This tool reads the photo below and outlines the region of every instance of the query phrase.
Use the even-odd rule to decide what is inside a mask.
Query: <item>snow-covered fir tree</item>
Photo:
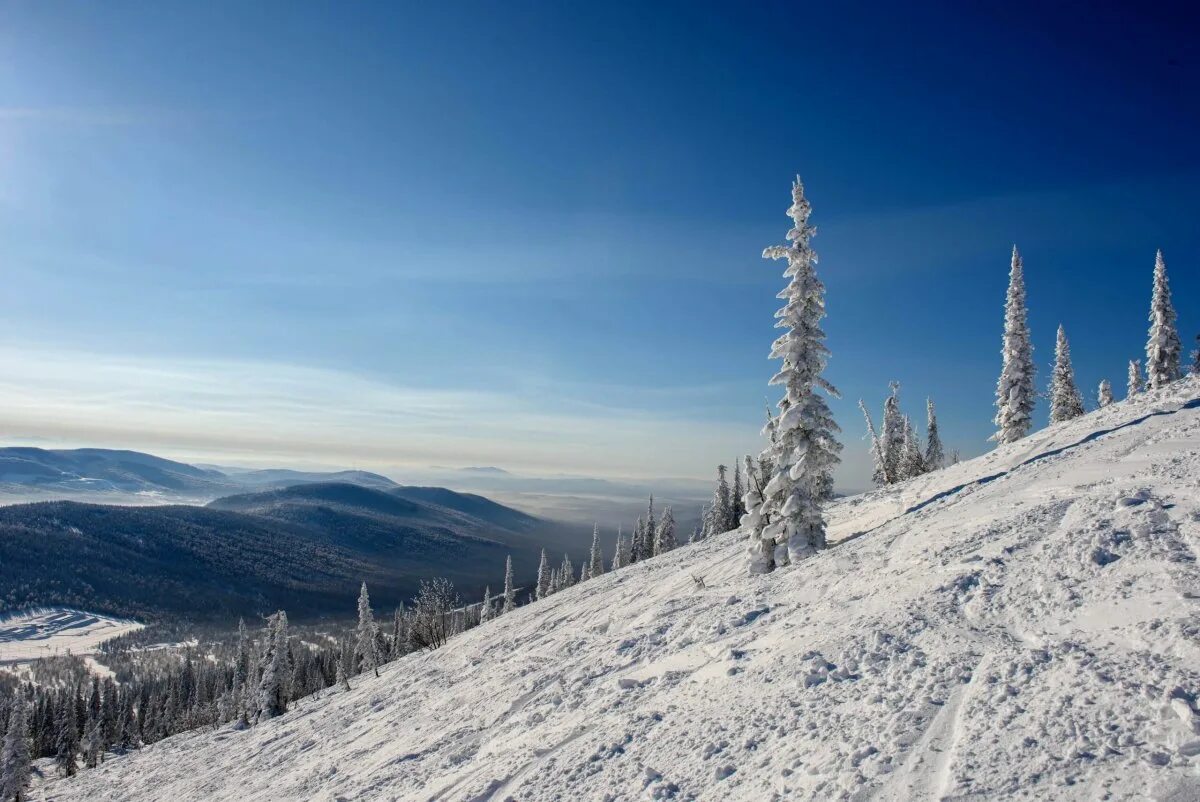
[[[542,548],[537,575],[537,581],[535,595],[536,599],[541,599],[548,595],[550,588],[551,571],[546,550]]]
[[[490,586],[485,586],[485,591],[482,602],[480,612],[480,624],[485,623],[493,618],[493,604],[490,592]]]
[[[589,557],[589,578],[594,578],[604,574],[604,564],[599,532],[598,524],[594,524],[593,539],[591,546]]]
[[[568,554],[564,554],[564,558],[559,570],[559,590],[572,586],[575,582],[574,568]]]
[[[745,493],[745,488],[742,470],[742,463],[739,461],[735,461],[734,472],[734,478],[731,496],[732,513],[729,528],[735,528],[739,526],[741,518],[745,513],[744,497]]]
[[[763,506],[770,517],[761,530],[753,532],[748,558],[749,570],[754,573],[770,570],[773,566],[801,560],[826,545],[822,502],[832,494],[832,471],[838,462],[841,445],[835,437],[839,430],[824,398],[817,391],[818,387],[836,398],[837,391],[822,375],[829,353],[819,324],[825,315],[824,287],[815,274],[816,255],[809,243],[816,230],[809,223],[811,209],[798,176],[792,188],[793,203],[787,212],[794,222],[787,236],[788,245],[764,249],[763,258],[787,260],[785,275],[790,284],[778,295],[786,304],[776,315],[776,327],[785,331],[772,345],[770,358],[782,360],[782,366],[768,383],[785,387],[785,395],[781,402],[775,442],[766,452],[774,470],[763,491]]]
[[[1103,408],[1113,403],[1113,394],[1111,385],[1108,379],[1102,379],[1099,384],[1097,395],[1098,408]]]
[[[614,554],[611,565],[614,571],[629,564],[630,558],[630,545],[627,539],[623,535],[621,527],[619,526],[614,550]]]
[[[1191,358],[1191,371],[1192,375],[1200,376],[1200,333],[1196,337],[1196,341],[1197,347],[1192,351]]]
[[[1130,360],[1128,367],[1127,382],[1127,398],[1131,398],[1144,390],[1144,385],[1139,360]]]
[[[514,610],[516,606],[512,559],[509,555],[506,559],[503,600],[501,613],[506,614]]]
[[[1050,423],[1058,423],[1073,419],[1084,414],[1083,400],[1075,381],[1069,345],[1064,328],[1061,324],[1057,331],[1055,359],[1049,392],[1051,409],[1050,414]]]
[[[27,716],[27,707],[25,701],[17,695],[13,701],[7,720],[7,725],[0,751],[0,799],[21,802],[25,799],[25,792],[29,785],[32,768],[32,764]]]
[[[926,448],[924,458],[925,467],[928,472],[940,469],[945,463],[944,449],[940,437],[934,404],[931,398],[927,398],[927,423]]]
[[[653,555],[653,548],[654,534],[656,530],[656,523],[654,511],[654,496],[650,494],[648,502],[647,512],[643,522],[640,543],[640,550],[636,557],[639,561]]]
[[[632,563],[642,558],[643,544],[645,537],[645,523],[643,518],[639,517],[636,521],[632,530],[630,540],[630,555],[629,562]]]
[[[1166,268],[1161,249],[1156,254],[1151,305],[1149,315],[1150,324],[1146,348],[1146,384],[1149,389],[1158,389],[1179,378],[1181,374],[1182,345],[1176,326],[1176,314],[1173,307]]]
[[[377,677],[380,658],[377,649],[377,640],[378,628],[371,609],[367,586],[364,580],[361,586],[358,602],[358,614],[356,655],[359,660],[359,673],[373,672]]]
[[[244,619],[239,619],[238,638],[237,647],[233,669],[233,700],[239,724],[243,726],[249,723],[248,699],[250,683],[250,656],[249,639]]]
[[[579,581],[584,583],[590,579],[590,564],[587,560],[581,561]]]
[[[1003,361],[1001,374],[997,384],[996,401],[997,412],[994,421],[998,431],[991,438],[1001,444],[1014,442],[1027,435],[1032,425],[1032,413],[1036,402],[1035,373],[1032,343],[1028,323],[1023,265],[1019,252],[1014,244],[1005,309],[1005,320],[1002,353]]]
[[[924,459],[915,428],[908,416],[904,416],[903,422],[904,436],[904,447],[900,462],[900,474],[903,479],[909,479],[917,477],[925,473],[926,469]]]
[[[734,528],[733,512],[730,489],[727,478],[727,466],[719,464],[717,468],[718,478],[711,504],[712,510],[712,527],[708,535],[719,534]]]
[[[404,605],[401,604],[394,609],[390,657],[396,659],[403,655],[407,640],[407,620],[405,614]]]
[[[66,777],[73,776],[77,770],[77,756],[79,749],[79,735],[76,699],[67,698],[59,708],[55,724],[56,738],[55,762]]]
[[[677,547],[676,534],[676,525],[671,506],[666,506],[657,527],[654,546],[654,554],[662,554],[672,550]]]
[[[256,721],[266,720],[283,714],[287,708],[286,682],[290,672],[287,657],[287,622],[286,613],[281,610],[268,618],[266,631],[264,637],[264,648],[260,661],[261,675],[257,696]]]
[[[885,401],[880,436],[881,457],[885,484],[893,484],[905,478],[902,463],[906,445],[905,418],[900,409],[898,396],[900,387],[899,382],[894,381],[889,384],[889,396]]]
[[[869,411],[861,398],[858,403],[859,408],[863,415],[867,429],[867,436],[870,443],[873,469],[872,474],[872,480],[878,487],[888,484],[883,451],[882,440],[875,427]]]
[[[345,691],[351,690],[343,661],[338,659],[336,666],[335,685]]]

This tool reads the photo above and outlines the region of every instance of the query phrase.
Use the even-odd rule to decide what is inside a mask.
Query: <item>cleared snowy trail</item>
[[[350,693],[329,692],[297,704],[286,716],[251,730],[183,735],[41,789],[47,799],[586,800],[956,799],[1200,799],[1200,384],[1194,379],[1042,432],[980,458],[890,489],[842,500],[829,510],[835,547],[801,565],[753,579],[744,572],[741,538],[732,533],[591,581],[471,631],[441,650],[389,664],[378,678],[357,678]]]

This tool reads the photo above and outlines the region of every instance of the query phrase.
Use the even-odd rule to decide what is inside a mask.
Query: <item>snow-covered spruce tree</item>
[[[740,524],[741,517],[745,514],[745,507],[744,502],[745,488],[742,471],[742,465],[741,461],[735,461],[733,485],[731,495],[732,514],[729,528],[737,528]]]
[[[745,510],[739,522],[740,529],[745,533],[755,533],[759,531],[763,523],[761,516],[763,484],[755,468],[752,456],[746,455],[743,459],[746,481],[746,489],[743,498],[743,505]]]
[[[393,623],[390,654],[390,659],[396,659],[403,655],[407,644],[407,631],[405,611],[403,602],[395,608],[393,616]]]
[[[645,524],[643,518],[639,517],[636,521],[631,534],[630,543],[629,564],[641,559],[642,546],[645,535]]]
[[[344,665],[344,661],[338,659],[336,664],[335,685],[345,691],[349,691],[350,687]]]
[[[997,430],[991,439],[1001,444],[1014,442],[1027,435],[1032,425],[1032,412],[1036,401],[1035,374],[1033,351],[1027,317],[1026,296],[1022,260],[1014,244],[1005,309],[1005,321],[1002,354],[1003,360],[1002,371],[997,385],[996,402],[997,413],[994,420]]]
[[[513,574],[512,558],[509,555],[506,559],[505,579],[503,600],[501,613],[506,614],[514,610],[516,605],[515,598],[515,592]]]
[[[286,681],[290,673],[287,658],[287,622],[286,613],[281,610],[268,618],[267,628],[264,638],[264,649],[260,662],[262,674],[258,687],[256,722],[276,717],[287,711]]]
[[[598,577],[604,573],[604,564],[602,551],[599,534],[598,524],[594,524],[593,540],[591,546],[589,557],[589,577],[592,578]]]
[[[860,399],[858,403],[867,427],[867,436],[870,442],[873,466],[872,481],[879,487],[887,484],[882,440],[877,431],[865,403]]]
[[[918,477],[926,472],[923,455],[915,429],[909,417],[905,416],[903,420],[904,436],[904,446],[899,467],[901,478],[908,479]]]
[[[624,537],[620,525],[619,526],[611,566],[611,570],[616,570],[623,567],[628,564],[629,554],[629,548],[628,543]]]
[[[1131,398],[1144,390],[1144,385],[1139,360],[1130,360],[1128,368],[1127,381],[1127,398]]]
[[[542,548],[537,576],[537,581],[535,594],[537,599],[541,599],[548,595],[550,588],[551,569],[549,565],[546,549]]]
[[[1191,371],[1192,375],[1200,376],[1200,333],[1196,337],[1197,348],[1192,351],[1191,358]]]
[[[883,472],[886,484],[894,484],[906,478],[903,472],[902,462],[906,444],[905,419],[900,409],[898,395],[900,386],[899,382],[894,381],[889,384],[889,396],[885,401],[880,435]]]
[[[640,560],[652,556],[653,550],[654,535],[656,530],[656,522],[654,512],[654,497],[650,493],[646,516],[643,523],[640,545],[640,551],[636,558]]]
[[[1111,385],[1108,379],[1102,379],[1099,384],[1097,395],[1098,408],[1103,408],[1113,403],[1113,394]]]
[[[492,598],[490,592],[490,586],[485,586],[485,591],[482,602],[480,612],[480,624],[485,623],[493,617],[493,607]]]
[[[376,648],[378,628],[371,609],[367,586],[364,580],[361,586],[358,602],[358,614],[356,654],[359,664],[359,673],[373,672],[378,677],[379,655]]]
[[[238,724],[243,727],[249,724],[248,700],[250,683],[250,660],[249,639],[244,620],[240,618],[239,623],[237,648],[233,670],[233,703]]]
[[[931,398],[927,398],[927,441],[924,460],[926,471],[932,471],[940,469],[945,463],[944,449],[940,437],[934,404]]]
[[[568,555],[564,553],[564,558],[559,570],[559,590],[572,586],[575,582],[574,567]]]
[[[676,548],[677,544],[675,531],[676,525],[671,507],[667,505],[657,526],[654,547],[655,554],[663,554]]]
[[[56,763],[65,776],[69,777],[75,775],[77,768],[77,756],[79,749],[79,739],[78,718],[76,708],[76,699],[67,697],[59,708],[55,724],[55,759]]]
[[[590,562],[586,560],[581,562],[579,582],[585,582],[591,578],[590,571]]]
[[[1070,348],[1063,326],[1059,325],[1057,332],[1055,359],[1049,392],[1051,405],[1050,416],[1050,423],[1058,423],[1073,419],[1084,414],[1083,400],[1075,381],[1071,359]]]
[[[719,534],[734,528],[735,524],[733,518],[730,489],[727,478],[727,466],[719,464],[717,468],[718,478],[712,502],[714,525],[710,535]]]
[[[0,799],[21,802],[29,784],[32,764],[28,728],[26,702],[18,695],[14,697],[8,717],[6,730],[0,752]]]
[[[1152,298],[1149,316],[1150,325],[1146,347],[1146,384],[1149,389],[1158,389],[1179,378],[1181,374],[1180,366],[1182,353],[1182,344],[1176,328],[1176,314],[1172,304],[1165,263],[1160,249],[1156,254]]]
[[[804,195],[802,182],[797,177],[792,190],[793,202],[788,211],[794,225],[787,235],[788,246],[772,246],[762,252],[765,259],[786,259],[788,286],[778,295],[786,304],[776,315],[776,327],[785,331],[772,345],[770,358],[782,360],[782,366],[768,383],[783,386],[786,392],[779,405],[781,414],[777,422],[777,442],[767,449],[774,470],[764,489],[763,501],[770,520],[750,544],[747,567],[753,573],[769,570],[774,565],[798,561],[826,546],[822,501],[832,494],[832,471],[840,459],[841,445],[835,437],[839,430],[824,398],[817,391],[818,387],[836,398],[837,390],[821,375],[829,355],[819,323],[825,315],[824,287],[815,274],[816,255],[809,243],[816,230],[809,224],[811,206]],[[769,561],[763,559],[774,546]]]

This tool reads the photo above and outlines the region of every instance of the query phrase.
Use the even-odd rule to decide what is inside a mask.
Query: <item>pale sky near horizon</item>
[[[369,468],[493,465],[522,473],[703,478],[744,452],[756,452],[773,363],[766,360],[782,265],[761,260],[761,248],[784,241],[791,176],[802,173],[814,208],[821,276],[828,289],[829,377],[844,393],[832,407],[844,431],[843,490],[865,488],[870,475],[857,398],[878,409],[890,380],[901,380],[904,408],[923,424],[925,396],[936,399],[947,445],[970,456],[987,450],[1010,246],[1016,241],[1025,259],[1040,386],[1048,379],[1056,325],[1065,324],[1085,396],[1103,376],[1123,387],[1126,360],[1142,356],[1155,248],[1164,249],[1187,350],[1200,330],[1200,238],[1196,23],[1187,3],[1079,14],[1042,5],[930,3],[914,9],[872,2],[809,10],[792,3],[716,4],[182,2],[105,4],[0,2],[0,437],[5,443],[136,448],[190,461]]]

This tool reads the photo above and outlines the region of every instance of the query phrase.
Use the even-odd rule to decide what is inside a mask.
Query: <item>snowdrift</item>
[[[44,788],[52,799],[557,800],[694,799],[711,800],[832,799],[1200,799],[1200,568],[1200,382],[1193,379],[1045,430],[982,457],[887,490],[841,500],[829,509],[835,547],[800,565],[752,579],[743,569],[744,540],[734,532],[590,581],[467,633],[442,650],[393,662],[376,678],[358,677],[351,692],[327,691],[256,729],[182,735]]]

